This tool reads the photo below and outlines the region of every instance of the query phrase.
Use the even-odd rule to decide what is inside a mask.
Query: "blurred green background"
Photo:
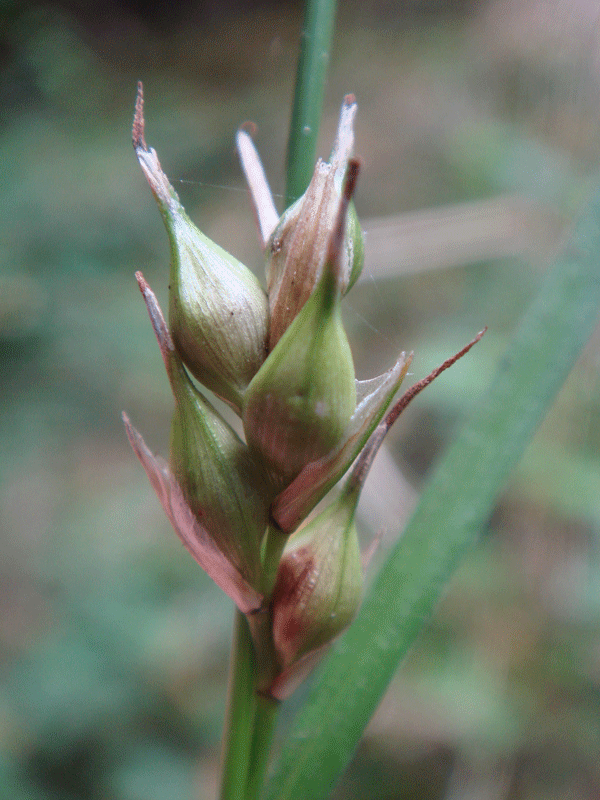
[[[0,645],[0,798],[15,800],[180,800],[215,797],[232,608],[178,544],[127,442],[119,418],[124,408],[155,450],[166,454],[172,399],[133,272],[141,268],[165,306],[169,249],[161,221],[132,151],[129,135],[137,79],[145,82],[147,136],[190,214],[203,231],[261,273],[262,258],[233,143],[238,124],[251,119],[273,191],[280,195],[301,13],[301,3],[233,2],[4,2],[0,3],[1,104],[0,327],[2,394],[0,413]],[[415,350],[414,375],[420,378],[487,324],[490,331],[473,352],[422,395],[397,423],[362,500],[361,523],[365,541],[384,531],[379,563],[400,531],[431,465],[487,387],[511,334],[585,198],[600,164],[600,84],[599,11],[592,1],[499,0],[462,2],[355,0],[341,4],[322,127],[320,154],[327,157],[344,93],[357,95],[356,150],[364,162],[355,204],[367,230],[367,268],[344,308],[360,379],[386,370],[401,349]],[[597,331],[515,474],[478,545],[453,581],[435,618],[399,673],[336,794],[336,799],[575,800],[600,797],[600,335]],[[303,695],[302,688],[282,713],[281,736]]]

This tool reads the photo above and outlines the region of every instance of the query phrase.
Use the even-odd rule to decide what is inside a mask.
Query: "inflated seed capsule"
[[[144,137],[143,103],[140,86],[133,129],[134,145],[138,159],[159,206],[169,237],[171,252],[169,319],[172,337],[184,363],[201,383],[225,400],[239,413],[244,391],[266,357],[268,318],[268,303],[266,294],[251,271],[199,231],[186,214],[175,191],[162,170],[155,151],[147,147]]]
[[[269,350],[273,349],[280,338],[312,294],[322,274],[326,260],[331,232],[335,224],[346,174],[354,143],[353,125],[357,107],[354,96],[347,95],[341,109],[337,135],[329,162],[318,161],[311,181],[305,193],[285,211],[276,226],[266,247],[266,269],[271,321],[269,331]],[[364,238],[352,203],[347,218],[339,259],[339,285],[342,295],[346,293],[360,275],[364,260]]]
[[[161,351],[175,400],[175,409],[172,421],[169,464],[171,472],[181,490],[186,504],[223,554],[251,586],[258,587],[261,571],[260,547],[268,520],[268,511],[272,495],[263,473],[246,445],[210,403],[196,388],[190,379],[174,346],[156,299],[139,272],[137,278],[144,297]]]
[[[356,388],[352,356],[340,313],[339,255],[348,205],[354,186],[358,169],[357,162],[352,162],[346,189],[340,203],[338,217],[329,246],[329,253],[317,288],[289,327],[250,384],[245,394],[242,417],[247,441],[254,452],[258,453],[274,478],[282,485],[294,478],[306,464],[325,456],[341,442],[356,405]]]
[[[260,545],[266,528],[270,495],[265,485],[261,485],[261,473],[247,447],[201,393],[196,390],[181,367],[181,374],[171,383],[176,394],[176,406],[171,428],[170,455],[171,470],[182,489],[188,505],[210,534],[222,552],[252,586],[258,587],[260,574]]]
[[[356,613],[361,601],[363,581],[362,568],[354,517],[359,491],[356,486],[346,492],[304,528],[292,536],[280,562],[272,598],[273,638],[277,656],[283,671],[288,670],[298,660],[328,643],[348,625]]]

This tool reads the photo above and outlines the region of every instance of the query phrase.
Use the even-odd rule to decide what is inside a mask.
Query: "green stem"
[[[233,635],[222,760],[222,782],[220,800],[251,800],[259,796],[265,776],[278,706],[277,701],[259,695],[256,690],[257,686],[268,686],[273,678],[274,653],[270,635],[271,627],[269,610],[261,612],[248,619],[236,609]],[[279,559],[287,538],[278,530],[270,527],[266,537],[265,552],[265,586],[271,592]],[[258,647],[258,663],[254,648]],[[253,625],[251,633],[249,622]]]
[[[255,669],[253,645],[246,617],[237,609],[235,615],[228,690],[227,709],[224,730],[222,761],[222,780],[220,800],[246,800],[246,783],[251,755],[252,735],[256,709],[256,696],[254,690]]]
[[[275,651],[272,636],[272,619],[270,601],[275,583],[279,562],[288,537],[280,530],[274,526],[269,526],[266,533],[262,556],[263,574],[260,588],[263,596],[267,600],[266,607],[260,611],[248,617],[248,621],[254,645],[255,659],[255,688],[260,692],[266,691],[273,681],[278,671]]]
[[[278,567],[285,545],[290,537],[274,525],[269,525],[265,538],[262,561],[263,567],[263,574],[261,586],[261,590],[264,596],[270,598],[274,587]]]
[[[257,694],[256,700],[253,737],[251,746],[249,766],[247,779],[246,800],[258,800],[263,786],[268,764],[279,704],[276,700]]]
[[[289,204],[302,195],[309,183],[314,170],[316,149],[322,111],[325,80],[333,37],[334,23],[337,4],[336,0],[307,0],[301,36],[300,53],[297,71],[287,157],[286,204]]]

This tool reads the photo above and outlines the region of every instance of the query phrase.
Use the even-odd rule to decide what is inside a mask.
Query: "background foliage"
[[[129,134],[136,80],[145,82],[147,134],[190,214],[207,234],[261,272],[261,256],[233,147],[234,131],[247,118],[258,122],[257,142],[275,192],[280,192],[301,10],[296,5],[183,3],[159,6],[3,2],[0,155],[3,166],[1,231],[0,318],[3,400],[0,412],[1,629],[0,797],[139,800],[214,796],[232,608],[178,546],[121,431],[119,413],[124,407],[155,449],[166,453],[172,401],[133,272],[140,267],[165,303],[168,248],[162,225],[130,147]],[[327,156],[342,94],[352,91],[358,98],[357,151],[365,160],[356,205],[369,230],[367,275],[345,306],[360,378],[379,374],[402,348],[415,350],[415,376],[422,376],[485,324],[491,329],[477,349],[425,393],[396,425],[388,456],[373,477],[362,510],[365,541],[383,527],[385,547],[398,536],[423,477],[485,388],[503,349],[586,192],[598,159],[599,56],[593,3],[502,2],[454,4],[451,17],[434,1],[392,5],[373,1],[343,4],[326,96],[321,154]],[[599,792],[600,562],[600,392],[597,333],[513,478],[482,539],[453,581],[437,614],[391,687],[336,798],[596,798]],[[282,720],[283,735],[303,690]]]

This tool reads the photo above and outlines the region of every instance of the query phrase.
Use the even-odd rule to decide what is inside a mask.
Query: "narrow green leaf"
[[[489,393],[435,470],[405,533],[379,575],[354,624],[336,644],[322,668],[306,704],[299,713],[278,760],[268,793],[269,800],[315,800],[327,797],[350,760],[364,730],[397,667],[432,612],[449,577],[489,517],[502,486],[524,450],[594,328],[600,304],[600,189],[578,224],[565,254],[544,278],[539,295],[528,310],[504,358]]]

